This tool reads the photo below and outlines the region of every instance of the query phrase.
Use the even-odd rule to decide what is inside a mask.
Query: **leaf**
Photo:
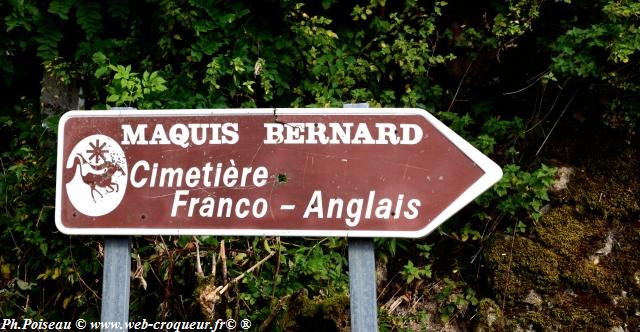
[[[25,281],[18,279],[17,282],[18,287],[22,290],[29,290],[31,288],[31,284]]]
[[[431,278],[432,276],[431,264],[427,265],[423,268],[423,273],[426,278]]]
[[[0,267],[0,277],[3,279],[9,279],[10,277],[10,264],[2,264]]]
[[[188,236],[179,236],[177,241],[179,246],[182,248],[186,248],[188,246],[186,245],[191,245],[192,241],[192,237]]]
[[[107,58],[102,52],[97,52],[93,54],[92,59],[96,64],[103,64],[106,62]]]
[[[243,265],[245,260],[247,256],[245,253],[238,253],[233,259],[234,264],[241,265]]]
[[[101,31],[102,27],[101,5],[95,1],[78,1],[76,15],[78,24],[85,33],[87,40],[91,40],[95,35]]]
[[[120,96],[116,95],[109,95],[106,100],[108,102],[117,102],[120,98]]]
[[[57,266],[54,270],[52,275],[51,278],[53,280],[57,279],[60,275],[61,273],[61,269],[58,267]]]
[[[122,26],[124,27],[130,14],[129,5],[128,1],[124,0],[107,0],[108,11],[111,17],[122,22]]]
[[[57,134],[58,130],[58,126],[61,115],[57,114],[54,115],[50,117],[46,120],[46,127],[52,130]]]
[[[67,308],[69,304],[73,298],[74,297],[70,296],[66,298],[63,301],[63,309],[67,309]]]
[[[100,67],[95,71],[94,76],[97,78],[99,78],[103,76],[108,73],[109,69],[109,67],[105,67],[107,66],[103,67]]]
[[[68,0],[55,0],[50,3],[48,10],[48,12],[53,14],[57,14],[61,19],[66,20],[68,19],[68,13],[70,9],[70,8],[74,1]]]

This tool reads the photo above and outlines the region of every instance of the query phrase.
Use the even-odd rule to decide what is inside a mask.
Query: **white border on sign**
[[[498,165],[445,125],[428,112],[417,108],[270,108],[268,109],[200,109],[178,110],[113,110],[91,111],[71,111],[64,114],[59,121],[56,184],[56,203],[55,220],[57,228],[63,233],[71,235],[184,235],[255,236],[298,236],[321,237],[331,236],[342,237],[392,237],[419,238],[427,235],[502,178],[502,170]],[[274,115],[280,116],[293,115],[368,115],[372,116],[395,115],[421,115],[485,173],[437,216],[424,229],[413,231],[334,230],[236,229],[194,229],[164,228],[69,228],[64,226],[61,219],[62,184],[64,133],[66,121],[74,117],[136,117],[145,116],[154,117],[187,116],[210,116],[214,115],[235,116]]]

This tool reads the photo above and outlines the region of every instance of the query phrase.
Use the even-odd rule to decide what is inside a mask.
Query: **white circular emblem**
[[[97,134],[86,137],[75,145],[66,162],[66,169],[73,168],[74,176],[72,180],[66,184],[67,194],[73,206],[80,212],[89,216],[100,216],[108,214],[116,208],[122,200],[127,186],[127,162],[124,152],[117,142],[108,136]]]

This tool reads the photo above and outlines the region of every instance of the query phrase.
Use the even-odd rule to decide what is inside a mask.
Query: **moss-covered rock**
[[[610,220],[611,219],[637,221],[640,216],[640,177],[638,171],[640,167],[640,156],[639,151],[631,147],[624,147],[620,151],[612,150],[596,152],[589,156],[585,156],[573,174],[566,190],[562,191],[556,198],[557,202],[572,207],[578,212]]]
[[[323,297],[309,298],[306,291],[303,290],[292,297],[284,314],[278,325],[285,330],[290,331],[348,331],[349,313],[348,315],[349,301],[349,297],[345,294],[337,294],[333,296]]]
[[[502,296],[506,296],[506,301],[524,301],[529,291],[533,289],[556,287],[560,279],[559,262],[558,255],[541,244],[532,240],[518,235],[514,237],[506,235],[497,238],[490,244],[485,256],[491,268],[489,272],[489,279],[491,287],[496,291],[498,299],[502,300]]]
[[[593,156],[582,165],[577,165],[566,188],[558,191],[553,199],[549,208],[538,223],[531,226],[527,235],[495,235],[484,252],[489,284],[498,303],[504,300],[503,312],[506,331],[526,330],[545,331],[607,331],[624,325],[629,331],[640,329],[640,182],[640,159],[636,151],[630,148],[609,156]]]
[[[481,299],[478,304],[478,316],[477,323],[474,330],[476,332],[486,332],[500,330],[504,329],[504,318],[502,312],[500,308],[493,300],[488,298]]]
[[[535,227],[534,231],[540,242],[547,247],[551,248],[560,255],[569,256],[577,255],[585,250],[583,246],[586,237],[592,238],[597,235],[596,229],[592,227],[594,222],[575,219],[575,209],[569,206],[560,206],[560,207],[552,209],[544,216],[537,227]]]

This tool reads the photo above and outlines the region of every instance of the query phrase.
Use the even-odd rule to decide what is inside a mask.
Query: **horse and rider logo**
[[[100,216],[108,214],[116,208],[122,200],[127,186],[127,162],[124,152],[117,142],[108,136],[97,134],[86,137],[79,141],[70,153],[66,163],[66,168],[71,169],[75,172],[72,180],[66,183],[67,194],[75,209],[88,216]]]

